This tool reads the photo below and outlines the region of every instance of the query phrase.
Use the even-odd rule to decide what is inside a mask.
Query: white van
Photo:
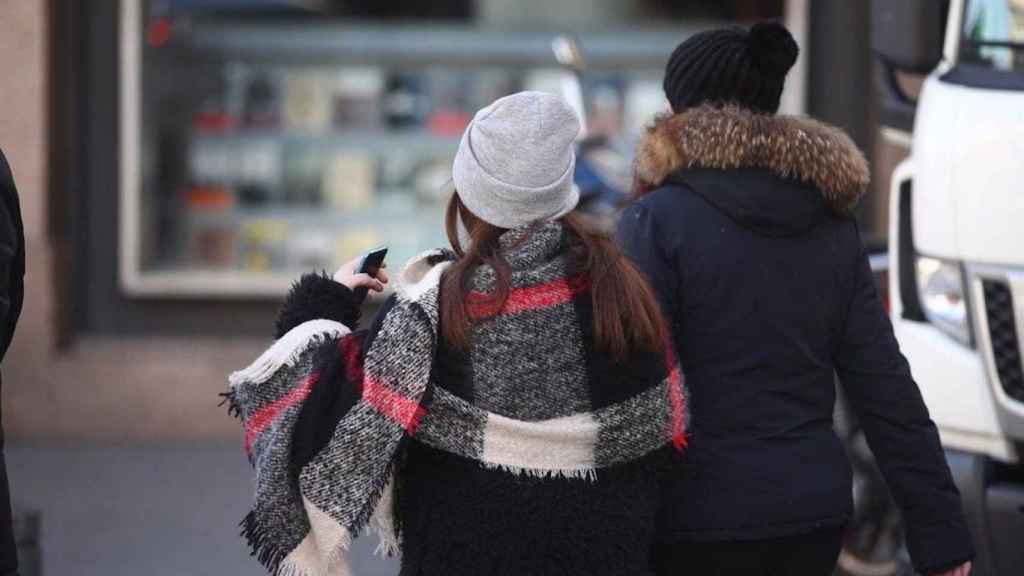
[[[893,172],[889,210],[890,299],[895,332],[938,428],[966,508],[979,553],[974,574],[1024,575],[1024,274],[1024,0],[874,0],[872,8],[872,45],[881,60],[881,119],[890,138],[905,138],[911,143],[910,156]],[[916,101],[907,96],[905,73],[926,74]]]

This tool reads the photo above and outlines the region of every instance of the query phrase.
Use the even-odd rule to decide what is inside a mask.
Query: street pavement
[[[29,445],[10,441],[5,448],[14,510],[39,512],[42,575],[24,573],[20,576],[255,576],[267,573],[249,554],[239,534],[238,522],[245,514],[253,494],[253,475],[239,443],[180,444],[115,447],[107,446]],[[359,576],[390,576],[397,573],[397,562],[372,556],[376,537],[363,537],[354,543],[353,566]]]

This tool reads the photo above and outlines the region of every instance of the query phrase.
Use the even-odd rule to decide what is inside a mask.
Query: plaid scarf
[[[355,332],[332,320],[311,320],[291,329],[250,366],[229,376],[231,410],[244,420],[246,448],[256,472],[255,506],[243,522],[243,533],[261,562],[274,574],[290,576],[349,575],[346,553],[352,538],[368,528],[381,535],[381,550],[389,554],[400,551],[392,510],[392,475],[402,441],[411,437],[430,446],[478,461],[484,467],[541,477],[593,479],[601,468],[631,461],[671,442],[683,448],[685,409],[681,374],[670,352],[658,358],[657,378],[645,378],[641,391],[625,399],[600,405],[590,396],[581,324],[575,309],[579,299],[589,299],[587,278],[572,274],[565,255],[563,225],[552,222],[532,231],[522,242],[522,230],[507,233],[500,239],[513,272],[510,296],[496,316],[475,324],[470,358],[474,401],[463,399],[432,379],[437,355],[440,277],[454,256],[449,251],[431,251],[412,260],[400,274],[393,302],[371,332]],[[481,266],[471,281],[470,314],[490,315],[488,294],[496,282],[493,269]]]

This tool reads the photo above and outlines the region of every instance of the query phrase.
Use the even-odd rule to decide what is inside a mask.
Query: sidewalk
[[[14,510],[41,512],[40,544],[44,576],[80,575],[85,576],[256,576],[267,573],[248,553],[237,526],[252,497],[253,476],[240,446],[233,443],[180,444],[125,447],[28,445],[12,442],[5,447]],[[375,540],[367,536],[354,544],[353,569],[361,576],[390,576],[397,573],[397,563],[372,556]]]

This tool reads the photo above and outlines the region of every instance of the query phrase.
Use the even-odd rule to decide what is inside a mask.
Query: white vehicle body
[[[986,309],[985,281],[994,281],[1006,286],[1012,296],[1018,348],[1024,346],[1024,90],[998,89],[950,81],[948,74],[958,63],[964,14],[964,0],[951,2],[942,63],[926,78],[918,100],[910,157],[895,170],[890,197],[890,259],[893,271],[900,270],[900,257],[931,256],[961,267],[971,342],[962,343],[932,322],[905,319],[900,273],[890,273],[892,316],[896,334],[947,448],[984,455],[1005,463],[1020,463],[1017,446],[1024,446],[1024,399],[1011,397],[1001,381]],[[910,225],[913,253],[901,244],[901,227]],[[905,194],[911,194],[909,220],[899,217]],[[1021,70],[1004,74],[1024,74]]]
[[[925,78],[913,112],[913,134],[900,139],[910,142],[910,156],[893,172],[889,209],[889,293],[894,330],[939,432],[954,479],[957,483],[977,552],[973,575],[1008,576],[1024,573],[1024,407],[1024,0],[951,0],[941,61]],[[893,75],[889,75],[886,105],[906,106]],[[894,115],[891,126],[909,128],[909,119]],[[914,16],[908,9],[902,15],[911,26]],[[884,57],[898,57],[900,50],[893,50]]]

